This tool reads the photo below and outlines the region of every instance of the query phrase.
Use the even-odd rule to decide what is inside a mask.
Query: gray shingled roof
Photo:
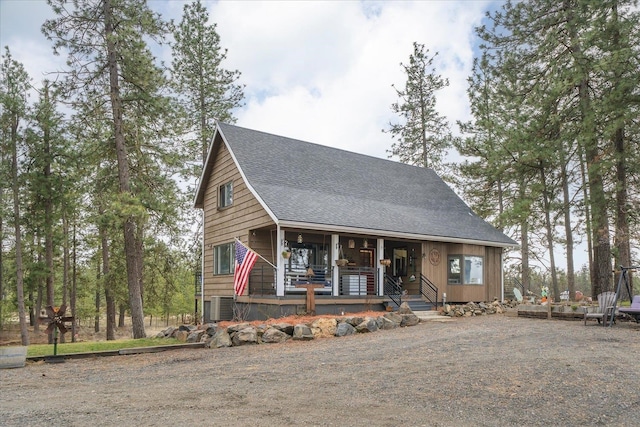
[[[442,241],[455,240],[470,240],[498,246],[514,246],[515,242],[475,214],[433,170],[413,166],[226,124],[220,123],[218,128],[251,186],[279,221],[326,225],[362,229],[383,234],[411,234]]]

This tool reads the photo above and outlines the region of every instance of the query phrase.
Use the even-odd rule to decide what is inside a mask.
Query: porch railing
[[[277,270],[271,266],[265,265],[253,268],[250,274],[248,286],[250,295],[276,295],[276,280]]]
[[[438,289],[427,277],[420,273],[420,292],[423,297],[429,302],[434,305],[437,311],[438,305]]]
[[[379,280],[376,268],[366,267],[339,267],[339,277],[338,296],[373,296],[377,295],[378,284]],[[323,288],[316,290],[317,295],[332,295],[333,288],[332,281],[334,267],[321,265],[313,265],[309,267],[314,271],[314,275],[308,275],[308,269],[285,270],[285,294],[299,294],[307,291],[296,287],[297,284],[308,283],[324,284]],[[258,266],[251,271],[248,285],[250,295],[276,295],[277,270],[269,266]],[[394,295],[401,296],[401,287],[394,281]],[[387,278],[385,274],[385,294],[387,294]]]
[[[317,294],[331,295],[332,291],[332,284],[331,280],[334,268],[326,265],[312,265],[305,269],[291,269],[287,266],[285,273],[285,294],[294,293],[299,294],[307,291],[300,288],[296,288],[296,284],[306,283],[321,284],[325,286],[316,290]],[[313,270],[313,275],[310,275],[309,269]]]
[[[394,277],[386,274],[384,274],[384,286],[384,295],[388,297],[399,307],[402,303],[402,288],[400,284]]]
[[[339,295],[360,295],[376,295],[377,283],[377,269],[370,267],[340,267],[339,274]]]

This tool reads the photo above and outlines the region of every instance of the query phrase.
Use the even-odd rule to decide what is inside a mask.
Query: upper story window
[[[483,257],[479,256],[472,256],[452,255],[448,257],[448,283],[451,284],[478,285],[483,285]]]
[[[233,182],[229,181],[219,187],[219,199],[218,208],[224,208],[230,206],[233,202]]]

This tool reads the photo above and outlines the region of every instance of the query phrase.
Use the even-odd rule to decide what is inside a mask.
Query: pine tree
[[[42,269],[45,284],[46,298],[45,305],[50,306],[56,306],[55,295],[55,283],[56,269],[54,263],[54,241],[62,241],[63,231],[61,226],[62,214],[62,198],[66,191],[66,186],[71,185],[69,180],[65,178],[69,174],[63,168],[64,158],[70,150],[65,145],[63,122],[63,117],[56,109],[56,95],[50,82],[45,80],[41,89],[39,99],[34,106],[29,128],[27,130],[27,150],[25,154],[29,159],[29,164],[26,176],[27,201],[29,205],[27,222],[33,229],[30,233],[44,240],[44,258]],[[53,333],[49,333],[49,342],[53,343]]]
[[[173,83],[177,92],[181,97],[183,107],[189,121],[194,121],[197,138],[202,154],[202,161],[205,161],[209,144],[213,136],[215,120],[230,123],[236,122],[233,116],[233,109],[240,107],[243,99],[243,87],[236,83],[240,76],[240,72],[227,70],[222,67],[227,51],[220,48],[220,40],[215,24],[208,25],[209,15],[205,7],[198,1],[185,5],[182,19],[174,33],[172,68]]]
[[[414,42],[413,46],[414,50],[410,56],[408,65],[400,64],[407,77],[404,89],[399,89],[394,87],[399,98],[398,102],[392,104],[391,110],[400,116],[403,122],[394,124],[390,122],[388,130],[382,130],[389,133],[398,141],[393,143],[390,152],[391,156],[397,156],[401,162],[424,167],[429,167],[439,172],[444,172],[443,165],[443,160],[447,150],[451,147],[453,139],[448,122],[436,109],[436,92],[448,86],[449,82],[436,73],[433,62],[438,53],[428,57],[429,51],[424,45]]]
[[[141,0],[96,0],[75,4],[75,8],[68,10],[65,0],[47,0],[58,17],[44,22],[43,31],[48,38],[54,42],[54,52],[64,49],[68,51],[70,70],[66,75],[65,88],[66,94],[79,102],[91,105],[107,102],[109,106],[109,120],[112,131],[113,151],[117,168],[119,198],[114,207],[121,219],[129,296],[129,308],[131,312],[134,338],[145,337],[144,325],[142,271],[142,239],[146,214],[133,173],[137,154],[142,154],[144,141],[134,132],[140,128],[132,125],[150,115],[157,115],[160,110],[168,111],[167,99],[159,93],[167,84],[147,45],[147,39],[161,42],[168,30],[167,25]]]
[[[487,57],[493,86],[500,93],[506,108],[494,104],[493,116],[501,117],[500,122],[507,123],[511,115],[515,133],[508,132],[506,126],[490,127],[501,136],[508,153],[520,153],[512,158],[522,165],[544,164],[545,174],[533,178],[548,197],[548,205],[531,212],[530,223],[546,214],[543,224],[565,222],[565,245],[572,245],[573,223],[585,223],[592,249],[593,295],[611,288],[611,240],[609,228],[611,213],[609,200],[614,198],[610,182],[622,190],[625,186],[620,170],[627,174],[630,169],[618,162],[618,177],[613,174],[616,157],[634,155],[625,144],[624,128],[634,121],[628,119],[635,115],[634,88],[638,79],[637,55],[637,15],[629,5],[634,2],[617,0],[598,2],[571,0],[556,2],[548,0],[533,0],[528,2],[506,2],[501,10],[488,15],[490,28],[480,27],[477,32],[484,42],[482,49]],[[513,169],[511,178],[530,173],[524,169]],[[570,216],[570,211],[576,213],[589,212],[583,220]],[[619,206],[626,205],[623,189],[617,196]],[[482,100],[485,95],[474,89],[477,100]],[[547,232],[547,242],[559,239]],[[486,130],[485,124],[477,120],[476,126]],[[584,170],[584,183],[580,182],[580,170]],[[568,269],[573,270],[572,261],[567,262]],[[624,214],[617,217],[624,224]],[[619,235],[623,241],[625,234],[622,230]],[[582,187],[587,197],[582,198]],[[571,247],[566,252],[571,257]],[[616,14],[622,8],[624,13]]]
[[[12,58],[9,48],[6,46],[2,61],[0,72],[0,104],[2,108],[0,112],[0,129],[2,137],[2,153],[9,153],[10,163],[10,177],[13,207],[14,243],[15,247],[16,291],[22,345],[28,345],[29,341],[24,294],[24,284],[23,257],[20,203],[20,169],[18,152],[22,150],[23,136],[20,132],[21,121],[27,117],[27,94],[30,87],[30,79],[22,64]]]

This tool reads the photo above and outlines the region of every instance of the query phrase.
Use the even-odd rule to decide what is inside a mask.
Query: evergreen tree
[[[159,93],[167,85],[161,70],[154,64],[154,58],[147,45],[148,40],[162,41],[169,28],[142,0],[94,0],[75,4],[73,9],[68,9],[65,0],[47,0],[58,17],[45,22],[42,29],[46,36],[54,42],[54,52],[64,49],[68,51],[70,69],[65,82],[65,91],[68,96],[75,96],[75,100],[92,105],[107,102],[109,106],[109,120],[112,130],[113,151],[117,170],[119,199],[115,207],[121,220],[129,295],[129,308],[131,312],[134,338],[145,337],[144,325],[142,273],[142,238],[146,213],[139,197],[140,191],[132,174],[138,170],[135,160],[136,154],[143,154],[145,140],[138,139],[138,127],[130,126],[139,120],[145,121],[150,115],[156,118],[160,110],[168,111],[167,99]]]
[[[215,120],[231,123],[235,122],[232,111],[241,105],[243,97],[243,87],[236,83],[240,76],[240,72],[236,70],[231,71],[223,68],[222,63],[226,58],[226,50],[222,50],[215,24],[209,24],[209,14],[199,0],[193,3],[185,5],[182,19],[174,33],[172,68],[173,83],[177,92],[180,96],[187,119],[195,131],[204,163],[213,134]]]
[[[63,169],[64,159],[70,150],[65,145],[62,115],[56,111],[56,96],[49,81],[44,81],[38,102],[34,105],[30,126],[27,130],[27,152],[25,153],[29,160],[26,177],[26,189],[28,193],[29,213],[28,223],[33,229],[31,233],[44,241],[44,258],[42,269],[46,294],[46,306],[52,306],[61,305],[54,300],[56,271],[54,263],[54,247],[60,247],[56,243],[62,241],[62,198],[70,182],[65,178],[69,174]],[[49,333],[49,342],[53,343],[53,333]],[[41,252],[39,247],[36,252]]]
[[[410,56],[408,65],[400,64],[407,76],[407,80],[403,89],[395,88],[399,101],[391,105],[392,111],[400,116],[402,123],[389,123],[389,129],[382,131],[390,133],[397,142],[393,143],[390,152],[391,156],[397,156],[401,162],[424,167],[429,167],[439,172],[444,172],[443,165],[443,160],[447,150],[451,147],[453,139],[448,122],[436,109],[436,92],[448,86],[449,82],[436,73],[433,63],[434,59],[437,55],[429,56],[429,50],[415,41],[413,45],[414,51]]]
[[[488,15],[490,28],[480,27],[477,32],[484,42],[481,49],[488,59],[485,63],[490,71],[491,85],[504,101],[501,108],[495,102],[493,114],[498,123],[507,123],[510,116],[515,118],[514,133],[508,131],[506,126],[495,126],[496,120],[490,121],[490,128],[476,116],[475,126],[501,136],[506,152],[523,167],[513,168],[509,177],[518,180],[530,174],[527,168],[544,165],[544,175],[532,176],[549,203],[532,212],[528,222],[533,223],[536,216],[544,220],[551,257],[552,240],[559,240],[550,224],[564,223],[566,238],[559,241],[572,246],[574,228],[570,225],[584,223],[591,243],[593,283],[593,295],[611,288],[611,240],[609,228],[612,207],[608,201],[614,199],[611,188],[622,189],[617,198],[619,206],[626,206],[623,175],[631,170],[619,162],[617,178],[613,173],[616,158],[636,156],[625,143],[625,126],[629,126],[635,113],[634,90],[637,85],[638,14],[629,7],[633,2],[614,0],[599,2],[572,0],[553,2],[549,0],[536,0],[528,2],[506,2],[502,9]],[[486,95],[476,87],[471,89],[473,102],[481,105]],[[575,213],[589,213],[584,219],[569,215],[571,211]],[[570,259],[567,265],[572,277],[573,264]],[[616,217],[624,224],[624,214]],[[572,248],[567,247],[567,253],[570,258]],[[580,175],[584,171],[584,188]],[[618,234],[624,240],[625,231]]]
[[[15,268],[16,290],[22,345],[29,345],[24,294],[24,281],[22,245],[20,190],[21,184],[20,180],[21,176],[19,161],[19,154],[23,148],[23,136],[20,129],[21,123],[27,117],[27,94],[30,87],[30,79],[22,64],[12,58],[9,48],[6,46],[2,61],[0,72],[0,127],[3,158],[7,152],[10,160],[10,179],[12,196],[15,255]]]

